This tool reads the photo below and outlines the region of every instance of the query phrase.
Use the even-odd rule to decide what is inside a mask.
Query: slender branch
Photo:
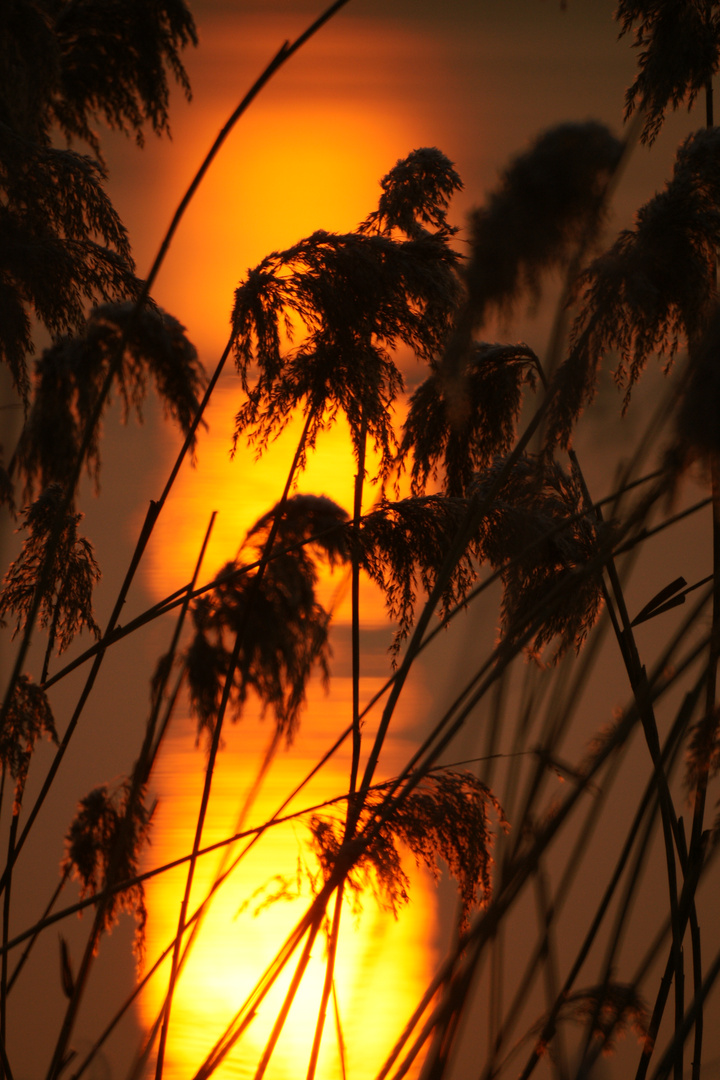
[[[4,950],[0,966],[0,1044],[7,1047],[7,1022],[8,968],[8,955]],[[11,889],[11,881],[9,877],[3,900],[2,935],[2,945],[6,946],[9,936]],[[8,842],[8,863],[11,862],[17,835],[17,831],[20,808],[19,803],[20,796],[19,794],[13,806]],[[0,1060],[0,1075],[4,1079],[7,1075],[4,1062]]]
[[[196,864],[199,852],[209,801],[216,759],[219,750],[222,728],[241,652],[245,646],[252,611],[263,579],[295,473],[304,451],[307,436],[313,415],[309,408],[304,425],[290,468],[283,493],[273,520],[265,546],[261,563],[254,578],[241,623],[236,634],[233,650],[225,677],[222,696],[213,730],[192,850],[180,912],[172,959],[169,984],[166,998],[155,1072],[156,1080],[162,1077],[172,1003],[179,967],[180,951]]]
[[[662,765],[658,732],[653,706],[648,695],[647,676],[641,661],[619,576],[614,559],[610,558],[607,563],[607,571],[614,599],[622,625],[621,629],[615,622],[616,635],[631,687],[636,700],[650,756],[657,775],[666,862],[671,917],[673,926],[673,960],[676,996],[676,1022],[680,1023],[683,1013],[683,993],[684,975],[681,926],[679,918],[676,849],[680,851],[683,844],[666,775]],[[575,454],[570,450],[570,455],[577,472],[587,505],[592,503],[584,478]],[[682,1080],[682,1066],[681,1047],[678,1047],[679,1057],[675,1064],[676,1080]],[[602,520],[601,511],[597,510],[598,520]],[[642,1059],[647,1063],[650,1059],[644,1054]]]
[[[257,569],[261,560],[246,563],[229,573],[225,571],[207,583],[195,588],[189,583],[176,590],[122,626],[116,626],[111,635],[107,635],[48,678],[43,687],[49,689],[103,649],[110,647],[154,620],[167,614],[183,604],[189,590],[191,601],[226,583]],[[437,636],[456,615],[465,610],[467,604],[484,592],[520,559],[525,559],[531,552],[588,514],[584,506],[582,510],[558,523],[540,537],[531,541],[518,555],[504,563],[467,595],[464,600],[449,612],[442,624],[423,639],[422,648]],[[654,527],[640,530],[612,551],[617,556],[631,550],[649,537],[659,533],[710,504],[711,499],[707,498],[668,518]],[[593,509],[615,502],[618,496],[665,475],[665,470],[658,470],[625,485],[617,491],[593,503]],[[278,558],[312,544],[328,535],[337,525],[313,534],[306,539],[274,549],[272,559]]]
[[[352,615],[352,719],[353,729],[351,770],[349,787],[351,799],[349,805],[349,813],[352,814],[353,798],[356,788],[361,748],[360,709],[359,704],[360,656],[360,625],[359,602],[360,564],[360,547],[359,532],[362,515],[362,499],[365,474],[365,464],[367,433],[367,411],[363,408],[361,427],[357,452],[357,473],[355,478],[354,489],[351,601]],[[348,839],[355,825],[348,816]]]
[[[418,653],[428,625],[450,577],[469,540],[476,530],[512,468],[519,459],[540,425],[552,399],[552,392],[547,394],[544,400],[533,416],[512,452],[507,457],[482,500],[476,497],[470,499],[466,513],[458,528],[457,535],[444,560],[431,593],[420,616],[393,684],[365,770],[361,787],[361,800],[370,788],[380,755],[395,708],[405,682]]]
[[[333,981],[332,987],[333,1005],[336,1030],[338,1045],[338,1051],[341,1069],[341,1075],[340,1080],[348,1080],[347,1074],[346,1057],[345,1040],[343,1035],[335,981]]]
[[[165,685],[169,674],[171,661],[177,646],[188,607],[189,599],[179,613],[168,655],[163,678],[156,688],[141,750],[133,771],[120,825],[106,874],[106,883],[112,883],[117,874],[117,866],[123,850],[132,840],[131,832],[160,742],[155,739],[155,731]],[[49,1073],[49,1080],[53,1080],[62,1070],[66,1052],[100,938],[105,926],[107,910],[113,893],[107,891],[105,896],[96,908],[96,914],[58,1040]],[[193,583],[199,574],[215,520],[216,514],[212,513],[195,567]],[[9,883],[5,891],[6,903],[10,893]],[[6,953],[3,953],[3,966],[6,962]]]
[[[8,860],[0,881],[0,892],[6,887],[13,867],[25,843],[37,816],[51,788],[95,682],[104,658],[104,649],[100,649],[96,656],[68,725],[18,840]],[[157,516],[157,504],[151,501],[146,516],[131,563],[126,575],[109,621],[108,627],[110,631],[117,621],[124,604],[135,570],[139,563]]]
[[[320,917],[311,926],[306,943],[295,971],[282,1006],[277,1016],[270,1036],[255,1074],[255,1080],[261,1080],[264,1076],[294,1000],[297,994],[311,956],[311,951],[322,921]]]
[[[328,1003],[334,984],[334,974],[343,897],[343,882],[341,882],[336,893],[335,904],[331,929],[328,940],[328,951],[325,976],[307,1074],[307,1080],[314,1080],[323,1033]]]
[[[43,928],[43,920],[49,916],[68,880],[69,876],[69,869],[67,866],[63,871],[61,878],[46,906],[44,913],[36,929],[31,935],[28,944],[19,959],[8,981],[8,994],[10,993],[25,964],[40,933]]]
[[[46,586],[53,554],[59,539],[61,524],[72,502],[88,448],[94,436],[114,378],[120,365],[129,330],[145,303],[179,225],[192,199],[225,140],[234,126],[278,70],[350,0],[336,0],[292,43],[285,42],[241,101],[219,133],[178,206],[142,289],[108,372],[85,430],[78,457],[49,541],[49,557],[45,561],[26,620],[24,632],[0,711],[0,725],[4,722],[12,701],[16,684],[24,665],[41,602]],[[226,348],[163,493],[153,521],[147,520],[120,597],[111,617],[107,633],[112,632],[129,586],[160,509],[168,494],[199,423],[204,409],[230,349],[232,336]],[[36,814],[49,789],[67,744],[65,740],[61,755],[54,765],[34,809]],[[23,830],[14,858],[22,847],[35,815]],[[104,655],[103,650],[98,653],[98,669]],[[4,874],[0,882],[0,891],[4,886],[7,878]],[[74,726],[66,735],[68,742]]]
[[[639,718],[636,709],[630,709],[618,724],[612,736],[602,747],[592,761],[584,776],[584,780],[573,789],[537,833],[530,850],[523,850],[504,879],[500,890],[483,914],[478,917],[468,933],[460,937],[456,948],[445,969],[445,982],[449,984],[450,974],[463,959],[468,976],[478,962],[483,946],[491,938],[495,928],[513,905],[529,875],[533,872],[538,860],[569,816],[577,800],[609,757],[625,740]],[[441,1017],[449,1010],[460,1007],[464,1000],[463,993],[467,986],[467,981],[454,984],[453,993],[443,1002],[439,1003],[409,1052],[408,1061],[415,1057]],[[649,683],[651,688],[656,687],[672,656],[679,637],[679,632],[657,662]],[[676,666],[670,681],[675,682],[705,647],[704,641],[693,648],[686,660]],[[698,608],[685,620],[685,634],[695,624]],[[395,1075],[396,1080],[406,1072],[402,1066]],[[467,948],[472,941],[477,947],[470,953]]]

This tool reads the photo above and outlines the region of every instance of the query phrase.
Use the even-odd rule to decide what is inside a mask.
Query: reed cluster
[[[712,81],[720,62],[720,4],[620,0],[615,18],[637,48],[638,74],[627,95],[623,138],[595,121],[557,125],[511,162],[470,222],[468,246],[460,249],[451,209],[462,179],[440,149],[416,148],[383,177],[377,208],[344,236],[321,231],[265,258],[237,285],[226,347],[209,379],[180,323],[152,302],[152,287],[186,207],[232,127],[278,69],[348,1],[337,0],[299,38],[281,48],[222,129],[179,207],[147,279],[137,278],[123,225],[106,194],[97,119],[135,135],[167,129],[168,78],[189,89],[181,51],[196,38],[185,0],[113,4],[88,1],[13,0],[0,25],[0,229],[4,238],[0,286],[0,350],[25,413],[20,439],[4,448],[0,494],[23,539],[0,589],[0,616],[16,640],[0,723],[5,860],[0,881],[0,1076],[14,1077],[9,998],[39,935],[88,908],[86,947],[74,960],[61,936],[59,970],[37,992],[68,1000],[48,1058],[48,1080],[84,1076],[133,997],[119,1004],[90,1050],[78,1055],[72,1042],[99,950],[123,911],[136,919],[136,952],[141,956],[147,913],[139,857],[152,834],[153,768],[181,701],[197,719],[204,782],[175,934],[164,953],[165,996],[134,1067],[163,1076],[175,992],[205,910],[226,874],[197,909],[191,900],[223,729],[258,698],[275,730],[274,748],[303,737],[308,679],[330,676],[330,616],[317,595],[323,565],[347,574],[351,596],[352,703],[336,745],[352,747],[346,785],[328,805],[295,815],[305,824],[312,890],[307,909],[194,1075],[210,1078],[236,1049],[280,976],[294,973],[254,1075],[265,1075],[315,944],[325,941],[326,971],[303,1072],[313,1080],[323,1039],[342,1038],[340,1014],[327,1023],[345,902],[399,907],[413,902],[407,858],[457,882],[457,911],[446,955],[377,1078],[398,1080],[412,1071],[427,1080],[466,1075],[483,1077],[590,1077],[624,1031],[623,1076],[710,1077],[720,943],[713,935],[720,726],[716,672],[720,653],[720,332],[716,264],[720,232],[720,137],[713,121]],[[218,576],[204,580],[202,550],[191,582],[122,626],[119,619],[148,542],[184,460],[202,452],[202,417],[223,369],[233,361],[242,387],[233,440],[266,454],[293,417],[303,420],[284,488]],[[31,837],[110,650],[162,617],[169,636],[152,680],[143,738],[130,774],[79,796],[53,895],[16,930],[12,884],[31,867]],[[150,506],[111,616],[99,626],[92,592],[101,573],[76,503],[81,473],[100,480],[102,419],[114,395],[127,413],[141,409],[150,382],[185,439],[165,487]],[[462,677],[401,770],[388,779],[380,766],[410,675],[437,637],[479,618],[497,630],[491,649],[465,645]],[[607,238],[608,208],[636,140],[653,143],[669,108],[705,103],[705,122],[681,144],[666,187],[638,210],[633,227]],[[600,374],[612,359],[628,415],[647,368],[659,360],[669,374],[631,451],[604,465],[610,490],[592,491],[592,415]],[[357,463],[351,507],[303,489],[303,472],[322,432],[343,416]],[[395,632],[383,691],[370,703],[361,700],[363,575],[380,587]],[[553,332],[544,355],[530,343],[487,341],[488,329],[540,296],[550,278],[562,282]],[[707,521],[708,548],[688,557],[690,580],[652,555],[653,537],[686,527],[688,520]],[[521,969],[504,956],[530,899],[536,908],[535,938]],[[398,429],[392,408],[407,395],[397,351],[411,352],[425,371]],[[55,752],[30,805],[24,796],[36,746],[47,737]],[[52,688],[78,670],[83,680],[74,709],[58,716]],[[380,461],[381,496],[363,511],[369,447]],[[471,728],[483,750],[476,760],[453,765],[458,739]],[[656,581],[636,611],[630,572],[639,565]],[[626,703],[609,716],[591,704],[600,683]],[[250,835],[236,862],[281,820],[288,800]],[[90,155],[57,147],[57,133],[85,143]],[[637,628],[651,621],[668,629],[650,644]],[[462,1025],[487,1000],[471,1038]]]

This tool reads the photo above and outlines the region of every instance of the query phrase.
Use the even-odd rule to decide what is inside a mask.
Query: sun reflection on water
[[[311,100],[287,99],[260,105],[247,117],[241,142],[229,145],[202,190],[174,247],[174,258],[163,274],[161,297],[170,296],[209,361],[222,344],[234,287],[249,265],[319,227],[341,231],[352,229],[377,204],[378,180],[410,146],[401,110],[370,108],[317,93]],[[316,874],[306,826],[296,821],[268,830],[216,894],[175,993],[165,1069],[167,1080],[191,1076],[307,907],[312,893],[306,868]],[[415,1006],[419,989],[427,983],[435,957],[436,904],[426,873],[409,864],[413,903],[395,917],[368,895],[357,912],[345,905],[336,964],[336,1009],[330,1004],[317,1076],[325,1080],[346,1074],[358,1080],[373,1077]],[[182,472],[153,537],[146,580],[155,597],[162,597],[188,581],[212,510],[220,511],[201,575],[207,581],[236,553],[246,531],[279,498],[300,429],[294,422],[261,462],[244,448],[229,462],[233,418],[241,400],[239,383],[230,373],[222,379],[206,419],[209,429],[200,440],[198,469]],[[322,574],[318,600],[335,613],[337,662],[327,697],[319,682],[312,682],[295,745],[279,747],[245,825],[266,821],[350,722],[351,682],[343,643],[351,609],[341,575]],[[159,800],[146,866],[155,866],[187,854],[191,848],[204,772],[204,750],[196,747],[193,721],[177,718],[153,775],[153,793]],[[249,708],[239,723],[226,729],[203,840],[205,846],[235,833],[239,814],[266,752],[273,728]],[[273,1080],[288,1080],[306,1070],[325,970],[324,938],[317,938],[310,965],[267,1074]],[[339,421],[320,441],[298,490],[330,496],[350,511],[355,464],[346,427]],[[186,871],[185,865],[148,882],[147,964],[151,964],[174,936]],[[252,1076],[291,975],[287,972],[260,1008],[255,1022],[216,1075]],[[423,687],[410,685],[380,767],[388,777],[406,761],[423,715]],[[343,747],[292,803],[290,811],[315,804],[347,791],[350,749]],[[361,702],[369,701],[389,672],[384,645],[363,655]],[[144,1025],[153,1024],[167,987],[168,964],[151,981],[139,1007]],[[190,907],[192,912],[211,886],[223,858],[216,852],[200,860]],[[365,628],[386,625],[382,599],[373,586],[364,583],[361,593],[362,622]],[[208,140],[208,116],[199,113],[195,152]],[[363,507],[371,507],[376,493],[368,482]],[[285,895],[269,905],[262,902],[277,891]],[[368,477],[377,470],[370,454]],[[365,734],[372,735],[372,714]]]
[[[269,830],[218,891],[176,992],[168,1054],[168,1077],[190,1076],[251,990],[280,945],[306,909],[312,895],[306,872],[315,866],[308,842],[310,832],[297,820]],[[373,1077],[416,1003],[418,988],[428,981],[434,957],[435,902],[425,875],[408,865],[412,886],[412,905],[402,910],[397,920],[370,895],[363,898],[361,911],[346,905],[336,965],[337,1005],[349,1076]],[[334,679],[327,698],[319,685],[312,686],[305,724],[292,750],[281,749],[253,809],[250,822],[259,823],[269,818],[345,726],[350,696],[349,678]],[[152,851],[153,863],[189,851],[202,780],[202,753],[194,748],[194,732],[186,722],[165,750],[154,784],[160,800]],[[211,813],[203,841],[209,845],[234,833],[238,812],[264,753],[271,729],[259,720],[246,719],[228,729],[214,785]],[[324,940],[317,938],[311,962],[267,1076],[287,1080],[306,1068],[325,970]],[[147,896],[149,912],[148,963],[168,944],[174,932],[186,868],[182,867],[149,883]],[[289,971],[265,1000],[251,1029],[219,1072],[218,1076],[252,1075],[287,987]],[[288,810],[315,805],[342,792],[347,784],[348,753],[342,751],[308,786]],[[341,1076],[334,1010],[329,1011],[318,1076]],[[193,912],[212,884],[221,859],[214,853],[202,859],[190,904]],[[167,965],[143,998],[143,1019],[150,1023],[160,1007],[167,980]],[[407,743],[396,737],[386,767],[398,766]],[[381,679],[362,679],[361,693],[366,699],[380,687]]]
[[[270,830],[217,893],[176,992],[167,1062],[167,1077],[186,1077],[213,1045],[312,898],[305,868],[318,872],[308,845],[309,831],[295,821]],[[427,983],[434,958],[435,901],[425,872],[408,865],[413,901],[396,919],[367,896],[360,911],[345,910],[336,967],[337,1006],[350,1076],[373,1076],[416,1003],[418,988]],[[235,552],[246,530],[268,507],[282,485],[297,435],[294,423],[268,458],[256,464],[246,448],[231,462],[227,450],[234,390],[225,387],[209,412],[210,438],[200,454],[199,469],[185,473],[158,528],[150,554],[150,584],[160,597],[188,578],[211,509],[219,509],[218,525],[207,559],[206,580]],[[349,602],[339,573],[322,572],[319,587],[321,603],[336,604],[335,669],[327,696],[318,679],[312,683],[295,746],[279,749],[245,826],[267,820],[348,725],[351,713],[351,681],[342,631],[349,621]],[[147,865],[157,865],[186,854],[191,848],[203,777],[204,755],[196,743],[193,721],[183,720],[171,735],[154,774],[153,792],[160,800]],[[226,729],[202,843],[209,845],[236,833],[238,815],[272,738],[272,725],[249,710],[239,723]],[[281,1080],[306,1067],[324,975],[324,946],[320,938],[268,1075]],[[355,468],[347,432],[341,422],[327,434],[320,453],[312,458],[300,489],[328,495],[349,508]],[[183,866],[148,883],[148,965],[167,946],[175,930],[186,870]],[[289,979],[287,975],[268,996],[246,1038],[217,1074],[221,1076],[249,1075],[258,1060]],[[384,775],[392,775],[410,753],[410,738],[423,714],[422,687],[415,684],[396,719],[396,732],[382,761]],[[289,811],[317,804],[348,789],[349,750],[343,747],[291,805]],[[361,702],[366,702],[378,691],[390,669],[384,643],[377,649],[371,643],[362,665],[374,675],[361,680]],[[340,1077],[335,1009],[329,1010],[318,1077]],[[192,912],[211,887],[222,857],[214,853],[200,861],[191,904]],[[167,985],[167,964],[142,998],[142,1022],[153,1023]],[[383,600],[369,582],[360,593],[365,627],[385,624]],[[263,901],[278,891],[286,897],[264,907]],[[367,506],[376,496],[368,483]],[[371,713],[365,735],[372,737]]]

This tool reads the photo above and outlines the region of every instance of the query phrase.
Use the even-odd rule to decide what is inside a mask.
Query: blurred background
[[[153,293],[159,304],[182,321],[210,373],[227,340],[233,291],[252,265],[317,229],[348,232],[376,207],[381,177],[414,147],[437,146],[453,161],[465,184],[450,212],[462,251],[467,213],[494,187],[499,171],[541,131],[566,120],[600,119],[620,134],[625,90],[633,78],[635,60],[627,38],[618,42],[612,2],[558,4],[555,0],[354,0],[281,70],[231,134],[182,223]],[[212,140],[246,90],[284,40],[293,40],[319,12],[303,0],[204,0],[193,4],[201,43],[186,59],[193,89],[192,104],[177,93],[171,113],[172,141],[149,138],[143,150],[115,135],[103,136],[110,193],[130,233],[139,275],[147,271],[177,204]],[[127,604],[126,619],[189,581],[211,511],[219,511],[201,576],[207,580],[236,552],[247,529],[279,496],[294,448],[293,427],[259,463],[243,448],[230,460],[233,418],[243,398],[238,379],[228,366],[209,409],[195,468],[184,467]],[[305,844],[301,826],[290,826],[255,853],[214,908],[175,1001],[166,1075],[171,1080],[190,1075],[307,901],[290,899],[255,914],[265,896],[281,887],[291,895]],[[448,940],[455,912],[454,887],[414,871],[411,903],[396,921],[369,897],[360,916],[348,913],[339,958],[338,993],[347,1044],[348,1076],[372,1078],[427,983]],[[173,629],[159,621],[111,650],[73,748],[26,855],[27,875],[15,890],[15,928],[38,917],[57,876],[64,835],[78,799],[99,783],[120,779],[132,766],[147,709],[149,677]],[[100,496],[83,481],[84,524],[104,572],[96,606],[100,623],[108,616],[150,499],[159,496],[179,443],[152,405],[142,426],[122,427],[115,409],[106,424]],[[264,821],[350,719],[349,604],[341,576],[322,581],[322,601],[335,609],[333,677],[328,695],[316,684],[293,749],[281,747],[247,820]],[[382,771],[391,776],[452,692],[473,657],[493,646],[496,610],[490,605],[468,613],[422,662],[409,689]],[[156,818],[146,866],[157,866],[189,850],[205,757],[182,707],[155,778]],[[17,1080],[31,1080],[45,1067],[48,1047],[36,1029],[57,1030],[58,939],[52,930],[45,934],[10,1002]],[[659,377],[650,377],[626,420],[620,421],[621,396],[607,373],[579,446],[594,497],[608,492],[613,470],[659,391]],[[227,733],[206,834],[208,842],[230,834],[271,739],[271,727],[250,712]],[[607,235],[631,223],[635,209],[664,184],[678,143],[702,120],[682,112],[670,118],[653,149],[637,147],[613,202]],[[82,1054],[133,986],[132,923],[125,917],[104,946],[75,1042]],[[690,579],[708,572],[706,537],[694,525],[657,547],[657,561],[640,566],[633,596],[639,606],[664,585],[667,563]],[[299,487],[351,507],[354,464],[346,433],[340,424],[324,437]],[[153,1022],[167,977],[162,974],[114,1033],[89,1073],[97,1079],[127,1075],[144,1025]],[[368,586],[363,593],[363,700],[369,699],[387,675],[390,634],[379,595]],[[269,1075],[284,1080],[302,1070],[324,958],[318,950],[317,966]],[[561,283],[550,280],[540,303],[519,311],[511,324],[488,327],[487,340],[525,340],[542,357]],[[182,871],[149,884],[148,962],[164,947],[175,931]],[[625,684],[603,673],[590,690],[586,729],[578,733],[576,753],[624,700]],[[490,1007],[480,988],[455,1071],[458,1077],[477,1076]],[[312,804],[342,791],[348,758],[339,755],[294,806]],[[507,962],[517,970],[534,942],[532,903],[517,925],[530,927],[507,944]],[[625,1076],[638,1051],[630,1035],[615,1061],[599,1066],[597,1076]],[[477,757],[483,746],[481,715],[448,760]],[[62,683],[53,699],[59,724],[81,685],[81,674]],[[248,1076],[259,1045],[250,1044],[221,1075]],[[63,932],[78,955],[87,928],[75,919]],[[602,882],[616,850],[599,846],[595,867]],[[339,1076],[337,1053],[329,1044],[321,1070],[324,1077]],[[411,358],[401,358],[408,389],[424,377]],[[642,642],[651,655],[667,631],[650,625]],[[570,917],[560,956],[571,957],[578,938]],[[196,885],[198,897],[218,867],[209,859]],[[597,881],[585,880],[575,904],[597,893]],[[47,1003],[33,998],[39,979],[48,981]],[[29,799],[49,757],[33,766]],[[634,801],[611,808],[623,821]]]

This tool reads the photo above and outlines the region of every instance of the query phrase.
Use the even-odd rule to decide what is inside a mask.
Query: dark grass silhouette
[[[91,928],[76,971],[63,940],[57,993],[68,1000],[50,1059],[47,1079],[84,1075],[117,1017],[82,1061],[72,1054],[73,1035],[96,955],[122,910],[133,913],[141,952],[146,909],[138,859],[151,827],[148,795],[154,763],[180,693],[187,692],[208,752],[195,832],[163,1006],[140,1051],[135,1076],[153,1059],[162,1077],[174,992],[212,892],[195,912],[189,902],[224,722],[241,720],[249,693],[259,698],[276,727],[276,741],[302,739],[307,681],[317,668],[328,677],[328,614],[315,593],[320,563],[345,566],[351,578],[353,699],[344,734],[353,747],[346,787],[331,804],[303,814],[315,863],[315,892],[309,907],[195,1075],[211,1077],[252,1024],[258,1007],[286,968],[294,975],[255,1074],[264,1075],[317,938],[326,937],[328,963],[305,1075],[315,1076],[331,993],[345,894],[362,904],[412,904],[401,852],[457,879],[458,921],[448,953],[379,1075],[399,1078],[420,1064],[425,1080],[451,1075],[475,985],[486,977],[491,1004],[474,1049],[475,1076],[585,1078],[628,1027],[639,1035],[634,1076],[701,1078],[720,957],[701,937],[699,903],[717,845],[713,782],[720,768],[716,671],[720,646],[718,433],[716,251],[720,234],[717,131],[712,124],[712,79],[718,66],[719,4],[620,3],[616,17],[639,47],[639,74],[627,97],[628,114],[639,109],[641,138],[654,140],[668,107],[705,97],[707,125],[682,143],[667,188],[638,210],[636,225],[602,247],[607,205],[635,135],[620,141],[598,123],[561,124],[513,161],[472,221],[469,256],[461,259],[447,215],[461,179],[440,149],[415,149],[383,177],[378,208],[346,236],[319,232],[265,259],[237,286],[229,343],[208,386],[180,323],[153,305],[148,293],[184,208],[230,127],[271,76],[341,5],[335,3],[294,44],[283,46],[221,133],[179,209],[147,283],[137,280],[123,227],[105,193],[96,118],[137,135],[167,129],[168,73],[188,89],[180,50],[195,39],[194,23],[182,0],[113,5],[112,30],[98,30],[98,5],[17,1],[1,29],[3,271],[0,280],[0,347],[27,415],[17,446],[6,447],[1,494],[23,530],[23,548],[4,576],[0,615],[17,629],[20,652],[3,701],[0,733],[7,857],[0,881],[4,904],[0,977],[0,1073],[13,1077],[6,1003],[21,969],[10,970],[17,948],[73,912],[92,906]],[[195,447],[203,411],[224,364],[233,355],[244,387],[234,436],[265,453],[293,415],[305,420],[284,490],[216,580],[200,584],[202,553],[192,582],[120,631],[117,617],[180,463]],[[41,921],[9,940],[13,876],[24,871],[25,847],[107,652],[119,638],[176,609],[176,629],[152,681],[146,730],[133,771],[118,785],[80,794],[55,892]],[[186,440],[163,494],[152,503],[114,611],[104,631],[93,616],[92,593],[99,571],[74,504],[79,473],[100,477],[100,422],[114,390],[127,410],[141,406],[150,379]],[[498,641],[485,656],[469,651],[464,680],[397,777],[377,782],[378,763],[410,671],[434,637],[464,610],[499,595]],[[604,499],[590,493],[574,443],[581,412],[593,404],[600,367],[612,351],[626,399],[652,359],[676,359],[681,372]],[[668,566],[664,585],[632,619],[625,593],[629,568],[656,534],[701,511],[713,517],[712,574],[690,584]],[[573,322],[543,360],[529,344],[484,342],[486,320],[539,296],[549,271],[562,273]],[[311,493],[292,494],[320,433],[342,414],[348,419],[357,468],[352,508]],[[622,781],[636,731],[644,741],[644,774],[634,765],[624,798],[634,809],[593,907],[570,914],[565,906],[585,859],[604,846],[604,807]],[[385,689],[362,709],[359,584],[362,573],[379,584],[396,630]],[[587,722],[583,691],[608,654],[611,635],[629,702],[579,753]],[[527,893],[536,897],[538,935],[522,973],[503,968],[503,942]],[[455,737],[482,714],[486,752],[478,773],[446,765]],[[389,410],[405,391],[395,351],[402,344],[428,369],[399,432]],[[641,927],[630,919],[659,834],[666,891]],[[657,657],[644,658],[633,628],[682,604],[696,590]],[[72,716],[53,717],[49,689],[82,663],[88,674]],[[43,735],[55,742],[55,757],[32,808],[22,802],[34,747]],[[368,440],[379,454],[384,493],[370,512],[361,513]],[[667,508],[699,461],[709,497],[676,515]],[[84,628],[97,644],[64,667],[50,665]],[[30,640],[45,634],[44,661],[34,674],[24,672]],[[91,156],[55,148],[56,131],[85,141]],[[53,340],[34,362],[31,314]],[[630,965],[620,948],[631,927],[643,960]],[[60,910],[62,889],[74,878],[84,899]],[[361,720],[372,705],[381,718],[370,741]],[[392,485],[405,471],[412,494],[402,499]],[[570,1027],[581,1033],[573,1064],[566,1041]],[[258,844],[286,804],[248,840]]]

